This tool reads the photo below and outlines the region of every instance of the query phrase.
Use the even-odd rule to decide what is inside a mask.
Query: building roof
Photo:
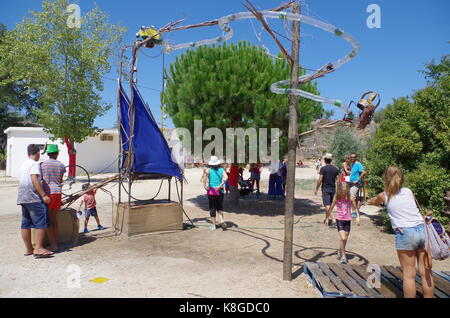
[[[12,132],[43,132],[45,128],[41,127],[9,127],[3,132],[6,134],[8,134]],[[117,128],[112,128],[110,129],[103,129],[101,133],[99,134],[111,134],[118,135],[118,133],[119,133]]]

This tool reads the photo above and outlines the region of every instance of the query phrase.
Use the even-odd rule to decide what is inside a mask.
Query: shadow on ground
[[[225,195],[224,202],[224,212],[231,213],[265,216],[275,216],[284,215],[285,207],[285,200],[269,200],[267,194],[260,194],[259,196],[255,195],[241,196],[239,202],[239,206],[235,206],[229,202],[229,197]],[[322,213],[324,213],[324,210],[322,206],[309,199],[294,199],[294,216],[304,216]],[[206,195],[200,195],[187,200],[199,208],[206,211],[209,211],[208,199]]]
[[[303,273],[303,267],[305,262],[317,262],[326,257],[336,257],[338,249],[319,246],[312,246],[308,247],[293,243],[293,259],[292,266],[301,266],[293,274],[293,279],[294,279]],[[229,230],[261,241],[266,245],[261,249],[261,253],[266,257],[276,262],[283,263],[283,259],[269,254],[269,250],[271,246],[270,240],[282,243],[285,241],[284,240],[246,229],[231,229]],[[360,265],[369,265],[369,260],[362,255],[348,251],[346,251],[347,260],[353,260]]]

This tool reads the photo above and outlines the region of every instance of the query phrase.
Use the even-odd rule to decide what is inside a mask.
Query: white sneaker
[[[216,230],[216,225],[211,225],[209,228],[209,229],[214,230]]]
[[[342,257],[340,261],[342,265],[343,264],[347,264],[348,262],[346,258],[347,257]]]

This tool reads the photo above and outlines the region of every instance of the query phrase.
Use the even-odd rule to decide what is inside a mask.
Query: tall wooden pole
[[[295,189],[295,179],[296,157],[298,129],[297,113],[298,97],[294,95],[290,95],[289,118],[288,143],[288,158],[286,187],[285,214],[285,226],[284,249],[283,276],[283,280],[292,280],[292,265],[293,243],[293,220]],[[300,21],[293,21],[292,38],[292,51],[291,56],[293,63],[291,71],[291,87],[295,90],[298,86],[299,60],[300,38]],[[300,14],[300,4],[296,2],[292,4],[292,12],[295,14]]]

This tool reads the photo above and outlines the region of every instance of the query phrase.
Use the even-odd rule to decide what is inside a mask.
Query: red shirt
[[[96,202],[95,198],[96,190],[97,189],[92,190],[92,194],[84,194],[83,199],[84,204],[85,202],[86,208],[86,209],[90,210],[91,209],[95,207],[96,207]]]
[[[237,187],[238,187],[238,175],[239,167],[234,165],[232,165],[230,169],[229,182],[230,186]]]

